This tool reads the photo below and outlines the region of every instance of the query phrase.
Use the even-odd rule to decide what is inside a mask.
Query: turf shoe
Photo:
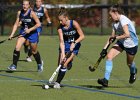
[[[131,84],[133,84],[136,80],[137,68],[135,73],[131,73],[130,75],[129,82]]]
[[[100,84],[105,87],[108,87],[108,80],[104,78],[102,79],[98,79],[97,83],[98,81],[98,84]]]
[[[58,89],[62,88],[61,87],[59,83],[58,82],[54,82],[54,84],[53,88]]]
[[[26,58],[27,62],[32,62],[32,59],[29,57]]]
[[[41,64],[38,64],[38,72],[42,72],[43,70],[43,66],[44,64],[42,60]]]
[[[15,71],[17,67],[16,65],[12,64],[8,67],[8,70]]]

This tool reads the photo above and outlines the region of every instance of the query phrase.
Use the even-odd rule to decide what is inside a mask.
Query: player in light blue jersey
[[[134,62],[134,58],[137,52],[138,48],[138,37],[137,37],[135,28],[131,20],[124,15],[123,14],[121,9],[118,5],[114,5],[109,9],[109,13],[114,22],[113,21],[112,27],[113,25],[113,30],[111,35],[109,39],[108,40],[107,45],[109,41],[110,42],[114,42],[116,39],[117,41],[110,50],[107,54],[107,52],[104,48],[103,51],[102,49],[101,56],[105,57],[107,55],[107,57],[105,69],[105,74],[103,79],[98,79],[98,83],[102,85],[103,86],[107,87],[108,85],[108,80],[109,82],[111,71],[112,73],[113,62],[112,60],[119,54],[124,51],[126,52],[126,56],[127,64],[130,70],[130,74],[129,83],[131,84],[135,82],[136,78],[137,69],[135,64]]]

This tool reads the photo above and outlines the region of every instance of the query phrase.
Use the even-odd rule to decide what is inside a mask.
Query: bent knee
[[[112,60],[113,58],[113,56],[109,54],[107,54],[107,58],[108,60]]]
[[[131,63],[127,63],[127,67],[128,65],[129,67],[133,64]]]
[[[36,54],[37,52],[37,50],[32,50],[32,54]]]

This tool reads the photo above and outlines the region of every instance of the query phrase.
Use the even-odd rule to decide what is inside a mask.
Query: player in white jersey
[[[129,83],[131,84],[135,82],[136,78],[137,69],[135,64],[134,62],[134,58],[137,52],[138,48],[138,37],[137,37],[135,28],[131,20],[124,15],[123,15],[122,11],[118,5],[116,5],[109,8],[109,14],[113,20],[114,21],[112,25],[113,27],[112,33],[108,40],[106,45],[105,46],[110,42],[114,42],[116,39],[117,41],[110,50],[107,54],[107,52],[104,48],[103,51],[102,49],[101,56],[105,57],[107,55],[107,57],[105,69],[105,74],[103,79],[98,79],[98,83],[102,85],[103,86],[107,87],[108,86],[108,82],[110,78],[110,76],[112,69],[113,65],[113,61],[112,60],[119,54],[124,51],[126,52],[126,56],[127,64],[130,70],[130,74]]]

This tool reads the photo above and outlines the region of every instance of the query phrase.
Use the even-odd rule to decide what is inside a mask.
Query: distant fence
[[[59,23],[58,24],[57,16],[58,8],[63,7],[64,7],[69,10],[68,11],[71,18],[72,19],[77,20],[82,27],[82,30],[83,28],[85,34],[109,34],[111,31],[111,20],[110,22],[107,12],[105,15],[104,11],[108,12],[107,11],[107,10],[111,5],[90,4],[88,5],[81,4],[79,5],[61,4],[57,5],[45,4],[43,6],[47,8],[49,12],[49,14],[53,23],[53,26],[51,27],[46,27],[46,22],[44,19],[43,26],[43,30],[42,34],[47,35],[45,34],[52,35],[57,34],[56,29]],[[21,9],[23,7],[19,6],[6,6],[0,5],[0,34],[1,32],[0,36],[1,35],[11,34],[8,32],[11,32],[13,24],[14,24],[16,17],[17,11]],[[123,9],[127,10],[131,13],[128,14],[128,17],[134,21],[136,25],[138,32],[140,31],[140,5],[138,4],[134,4],[132,5],[121,5]]]

